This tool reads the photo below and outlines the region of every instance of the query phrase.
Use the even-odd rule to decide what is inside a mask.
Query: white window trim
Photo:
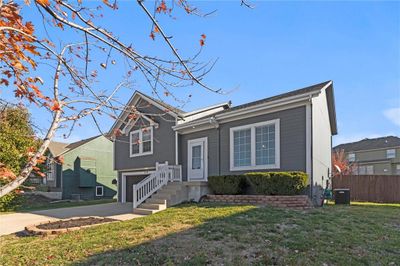
[[[188,152],[188,181],[207,181],[208,179],[208,137],[202,137],[204,138],[200,138],[188,140],[188,146],[187,144]],[[203,165],[204,175],[203,180],[196,179],[192,179],[189,174],[190,170],[192,167],[192,151],[191,147],[192,143],[196,143],[197,142],[203,142]]]
[[[387,149],[386,152],[386,158],[388,159],[392,159],[396,158],[396,149]],[[389,158],[389,151],[390,153],[393,152],[393,158],[391,155]]]
[[[280,169],[280,119],[275,119],[267,121],[251,124],[230,128],[230,171],[254,170],[271,169]],[[267,125],[275,125],[275,164],[263,165],[256,165],[256,140],[255,127],[265,126]],[[235,167],[234,164],[234,132],[239,130],[243,130],[246,129],[251,129],[251,166],[245,166]]]
[[[130,158],[135,157],[148,155],[152,155],[153,153],[153,127],[151,126],[145,128],[133,131],[130,132],[129,138],[129,142]],[[148,152],[143,152],[143,141],[142,143],[143,130],[146,130],[144,129],[149,129],[151,133],[151,150]],[[138,133],[139,133],[139,141],[140,139],[139,148],[139,153],[133,154],[132,151],[132,135]]]
[[[104,194],[104,186],[96,186],[95,192],[96,196],[103,196]],[[101,194],[98,194],[97,191],[98,188],[101,188],[102,192]]]

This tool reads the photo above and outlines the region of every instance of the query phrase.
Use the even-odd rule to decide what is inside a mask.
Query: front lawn
[[[27,237],[7,236],[0,239],[0,265],[13,265],[17,264],[30,265],[44,264],[51,265],[69,264],[86,265],[154,265],[165,264],[202,265],[206,264],[221,265],[273,264],[286,265],[324,265],[363,265],[367,264],[378,265],[397,265],[400,261],[400,208],[388,206],[327,206],[321,209],[306,211],[299,211],[249,206],[224,206],[213,204],[184,204],[153,215],[128,221],[103,225],[54,237]]]

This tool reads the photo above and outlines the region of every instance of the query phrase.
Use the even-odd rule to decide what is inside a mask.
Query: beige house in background
[[[355,175],[400,175],[400,138],[395,136],[388,136],[379,138],[371,139],[367,138],[357,142],[348,143],[339,145],[333,148],[335,151],[344,150],[349,161],[355,163]]]

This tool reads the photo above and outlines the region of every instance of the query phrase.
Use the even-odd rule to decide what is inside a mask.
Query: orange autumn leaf
[[[204,46],[205,43],[203,39],[200,39],[200,46]]]
[[[50,5],[49,0],[36,0],[36,2],[40,4],[45,6],[49,6]]]
[[[54,100],[53,103],[53,105],[49,108],[53,111],[57,111],[61,110],[61,108],[59,102]]]
[[[155,36],[153,31],[152,30],[149,36],[151,39],[155,40]]]
[[[206,39],[206,35],[205,34],[201,34],[201,38],[204,39]]]

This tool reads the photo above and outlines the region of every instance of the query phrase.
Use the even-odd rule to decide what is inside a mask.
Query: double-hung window
[[[355,160],[355,153],[349,153],[348,156],[348,161],[350,162],[354,162]]]
[[[279,132],[279,119],[275,120],[236,127],[230,129],[230,171],[241,170],[271,169],[280,167]]]
[[[387,159],[388,159],[396,158],[396,150],[394,149],[390,149],[386,150],[386,155]]]
[[[153,153],[153,129],[152,127],[149,127],[138,130],[132,131],[130,134],[130,156],[132,157],[144,155],[148,155]]]

